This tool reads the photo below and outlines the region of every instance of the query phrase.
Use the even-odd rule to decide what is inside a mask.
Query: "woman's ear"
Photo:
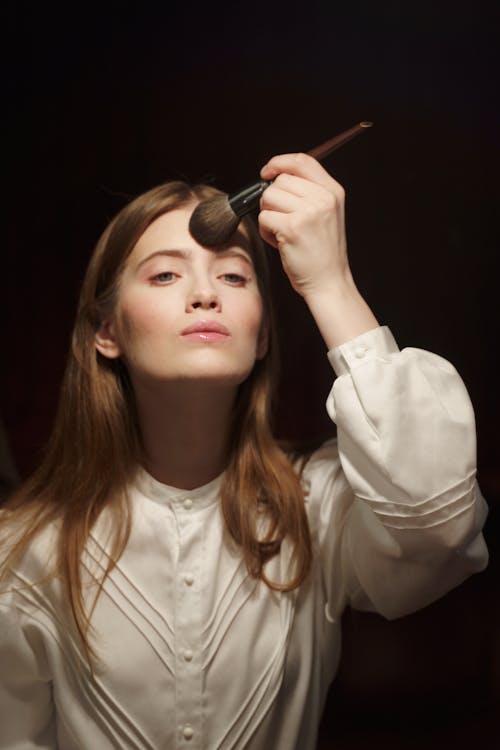
[[[109,359],[115,359],[120,357],[122,352],[117,340],[114,326],[112,322],[108,321],[103,321],[95,334],[95,345],[100,354]]]
[[[264,358],[267,353],[268,349],[269,341],[269,327],[267,322],[263,322],[261,326],[257,343],[256,358],[259,360]]]

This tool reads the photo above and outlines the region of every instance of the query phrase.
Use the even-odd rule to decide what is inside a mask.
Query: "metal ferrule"
[[[237,217],[241,217],[253,210],[258,206],[259,200],[264,191],[271,183],[271,181],[260,180],[231,195],[228,200],[231,208]]]

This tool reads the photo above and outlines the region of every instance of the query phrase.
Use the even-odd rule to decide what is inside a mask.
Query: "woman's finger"
[[[297,196],[302,197],[310,196],[313,200],[317,197],[320,198],[326,189],[330,193],[335,194],[343,188],[330,177],[330,182],[328,185],[320,184],[309,179],[283,172],[278,175],[273,182],[272,186],[280,188]]]
[[[260,200],[260,209],[266,208],[288,212],[298,211],[309,204],[315,204],[319,206],[329,206],[333,200],[342,200],[343,188],[338,184],[328,189],[321,185],[283,172],[276,179],[264,192]]]
[[[317,160],[305,153],[297,153],[293,154],[283,154],[272,157],[266,165],[261,170],[261,177],[264,179],[273,180],[280,174],[284,172],[288,174],[303,178],[324,186],[331,189],[333,184],[338,185],[328,172],[321,166]]]
[[[278,248],[284,236],[288,223],[288,218],[289,214],[271,210],[262,210],[259,214],[258,218],[259,230],[261,235],[265,241],[273,247]]]
[[[265,211],[265,209],[289,213],[300,210],[304,202],[304,198],[281,188],[274,183],[264,191],[260,199],[260,209]]]

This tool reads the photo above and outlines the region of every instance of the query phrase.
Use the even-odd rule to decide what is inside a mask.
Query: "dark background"
[[[414,346],[435,351],[455,363],[469,390],[477,415],[479,481],[492,509],[485,532],[491,551],[491,567],[424,611],[390,624],[375,615],[346,612],[344,655],[326,710],[319,747],[346,750],[408,748],[493,747],[500,701],[498,525],[500,494],[498,424],[498,81],[499,16],[497,3],[475,2],[293,2],[259,5],[239,2],[207,4],[103,3],[96,11],[85,5],[3,4],[4,64],[2,69],[5,131],[3,158],[7,197],[0,298],[2,321],[1,413],[19,473],[24,478],[36,465],[53,418],[79,287],[92,248],[108,220],[132,196],[169,178],[212,181],[229,192],[255,179],[261,165],[275,153],[307,149],[361,120],[373,120],[374,127],[330,157],[324,166],[345,186],[351,263],[357,283],[381,322],[391,327],[401,347]],[[278,433],[291,438],[313,438],[330,430],[323,408],[332,376],[320,338],[304,305],[289,288],[272,254],[275,292],[282,329],[284,367],[277,421]]]

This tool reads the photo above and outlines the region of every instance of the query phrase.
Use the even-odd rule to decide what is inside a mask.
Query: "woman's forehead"
[[[159,216],[149,225],[138,239],[129,256],[129,261],[140,260],[145,254],[159,250],[182,249],[186,250],[207,249],[198,243],[191,234],[189,230],[189,222],[192,212],[198,203],[194,203],[174,209]],[[209,249],[214,252],[223,252],[232,247],[239,248],[253,260],[255,254],[246,228],[242,222],[224,245]]]

